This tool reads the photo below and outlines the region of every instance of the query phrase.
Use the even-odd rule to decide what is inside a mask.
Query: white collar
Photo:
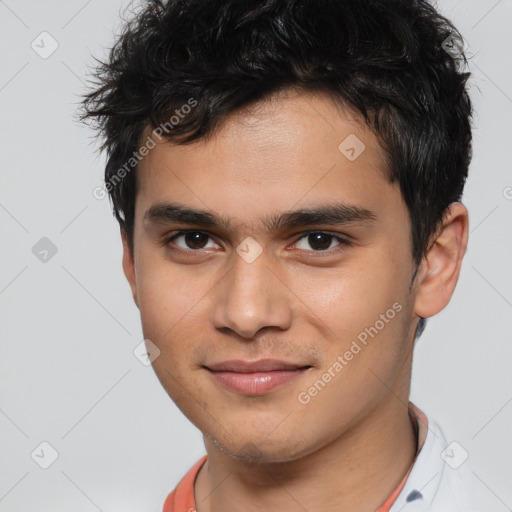
[[[404,486],[389,512],[488,512],[488,508],[480,508],[482,501],[477,502],[472,490],[474,478],[469,467],[467,451],[456,441],[448,442],[443,432],[437,423],[427,419],[426,415],[413,404],[409,402],[409,411],[417,422],[420,441],[424,436],[424,441],[417,456]]]

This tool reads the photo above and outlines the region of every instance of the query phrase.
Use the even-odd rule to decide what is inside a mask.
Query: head
[[[460,72],[459,62],[442,47],[445,40],[459,35],[453,25],[424,0],[302,1],[173,0],[148,2],[125,26],[108,59],[97,67],[95,89],[84,98],[82,120],[94,119],[107,154],[105,181],[123,241],[123,267],[140,313],[144,335],[161,350],[152,365],[163,386],[187,417],[218,447],[237,455],[256,450],[269,460],[289,460],[309,453],[356,425],[373,410],[389,405],[398,396],[408,398],[413,345],[427,319],[447,306],[456,284],[467,239],[467,211],[460,202],[471,156],[471,105],[465,86],[469,74]],[[280,359],[308,369],[294,380],[265,394],[241,395],[216,384],[208,368],[222,360]]]

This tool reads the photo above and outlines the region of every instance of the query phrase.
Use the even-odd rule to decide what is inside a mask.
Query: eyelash
[[[345,249],[346,247],[351,246],[351,243],[347,240],[334,233],[328,231],[314,230],[301,233],[294,243],[295,244],[312,234],[322,234],[330,236],[341,244],[334,248],[325,250],[312,251],[298,250],[301,252],[305,252],[315,256],[328,254],[331,255]],[[187,254],[188,253],[198,253],[202,251],[202,249],[185,249],[177,247],[173,247],[170,245],[173,240],[189,233],[200,233],[212,238],[212,235],[206,232],[198,230],[182,230],[166,238],[163,243],[170,251]]]

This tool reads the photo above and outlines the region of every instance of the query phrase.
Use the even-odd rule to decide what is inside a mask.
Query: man
[[[109,57],[97,70],[98,86],[85,97],[83,119],[96,118],[108,157],[104,180],[122,231],[124,272],[130,284],[156,374],[171,398],[203,435],[207,454],[190,469],[165,501],[164,512],[208,512],[266,510],[349,511],[430,510],[438,512],[480,510],[470,493],[471,479],[461,446],[449,444],[441,429],[409,400],[413,347],[427,320],[445,308],[456,286],[468,237],[468,212],[460,201],[471,157],[471,104],[467,93],[461,39],[454,26],[425,1],[415,0],[216,0],[148,2],[126,26]]]

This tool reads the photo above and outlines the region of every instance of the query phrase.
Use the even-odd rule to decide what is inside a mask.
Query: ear
[[[423,259],[419,269],[416,288],[415,307],[414,311],[416,315],[425,318],[433,316],[445,308],[449,302],[456,286],[468,241],[468,212],[465,206],[458,202],[450,204],[446,211],[443,224]]]
[[[125,231],[121,228],[121,235],[123,247],[123,254],[122,263],[123,269],[126,279],[127,279],[132,291],[132,294],[135,304],[139,307],[137,295],[136,276],[134,260],[134,256],[130,252],[127,235]]]

